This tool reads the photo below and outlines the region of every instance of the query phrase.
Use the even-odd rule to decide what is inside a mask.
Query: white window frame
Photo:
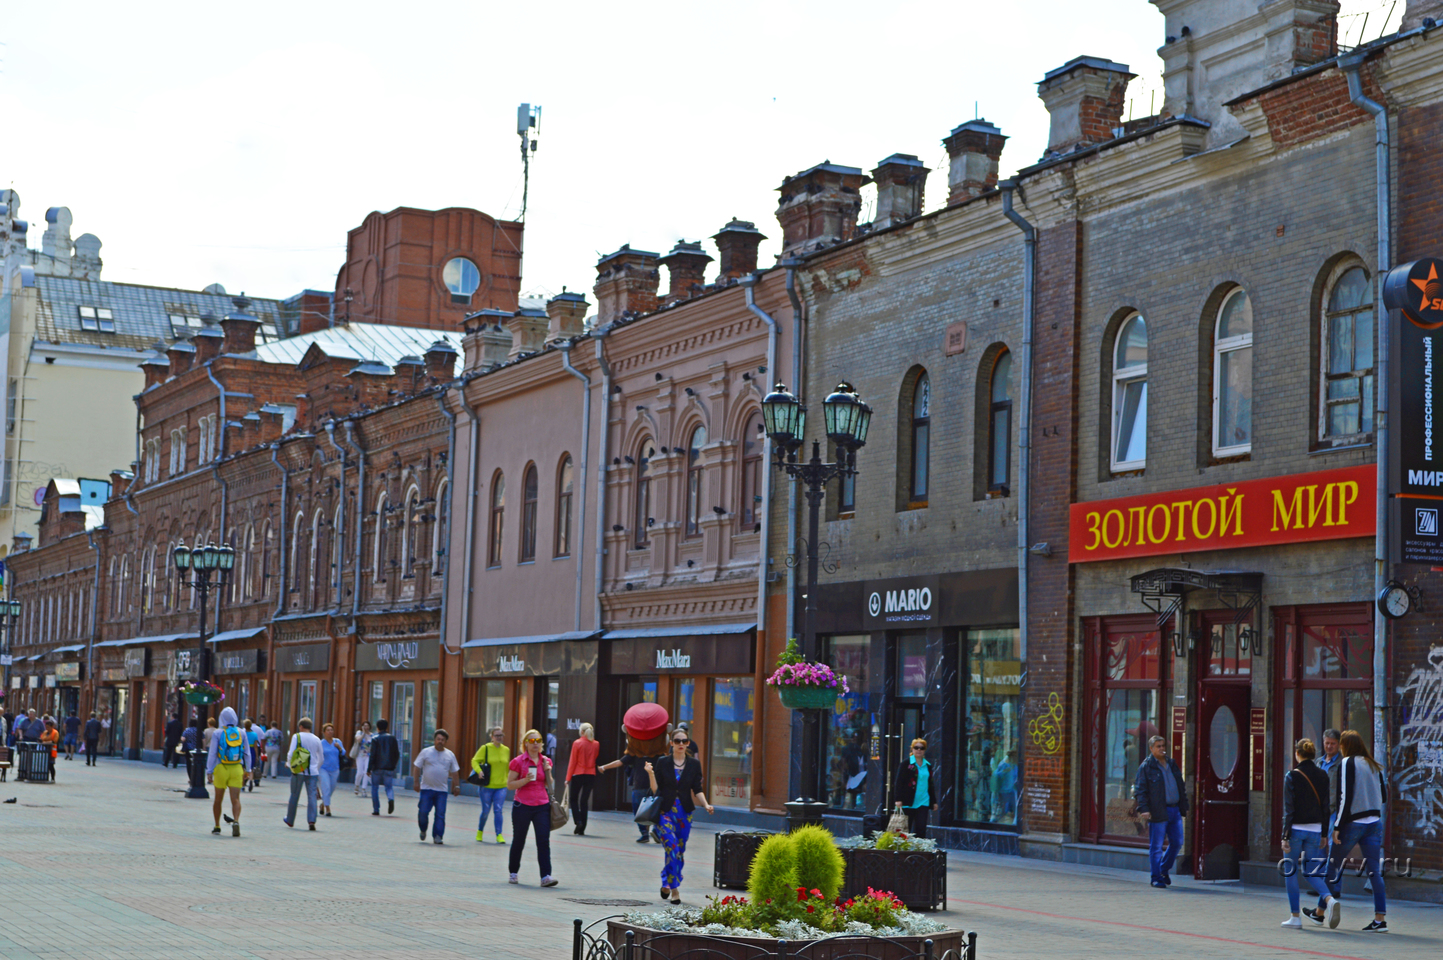
[[[1251,351],[1253,344],[1253,332],[1224,339],[1218,339],[1218,329],[1227,307],[1235,297],[1248,295],[1244,287],[1234,287],[1223,299],[1216,312],[1213,324],[1213,347],[1212,434],[1212,450],[1215,457],[1223,458],[1250,454],[1252,425],[1249,421],[1249,441],[1243,444],[1221,445],[1219,441],[1222,381],[1222,361],[1225,354],[1246,350]],[[1252,400],[1251,353],[1249,359],[1249,404]]]
[[[1117,363],[1117,351],[1122,337],[1134,319],[1141,318],[1145,328],[1147,324],[1145,316],[1135,310],[1120,323],[1109,347],[1112,364],[1112,381],[1109,440],[1109,461],[1112,472],[1127,472],[1146,469],[1146,454],[1141,460],[1121,461],[1117,459],[1118,432],[1123,405],[1122,400],[1126,386],[1134,382],[1148,380],[1148,363],[1119,370]],[[1147,439],[1147,419],[1145,415],[1141,423],[1145,452]],[[1150,352],[1151,331],[1148,330],[1148,347]]]

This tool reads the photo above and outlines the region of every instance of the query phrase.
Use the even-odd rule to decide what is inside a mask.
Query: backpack
[[[242,763],[244,759],[245,737],[238,727],[232,725],[226,727],[222,734],[222,740],[218,752],[219,762],[230,764]]]
[[[289,766],[293,774],[300,775],[309,775],[311,754],[308,749],[300,745],[299,734],[295,734],[295,748],[291,755]]]

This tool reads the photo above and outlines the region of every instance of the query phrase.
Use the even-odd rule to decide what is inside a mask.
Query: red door
[[[1199,880],[1238,879],[1240,862],[1247,857],[1250,776],[1247,734],[1251,698],[1249,632],[1229,621],[1204,625],[1204,646],[1199,659],[1198,740],[1195,762],[1196,796],[1195,800],[1194,875]]]

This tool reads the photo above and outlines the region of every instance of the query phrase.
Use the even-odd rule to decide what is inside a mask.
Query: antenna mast
[[[520,139],[520,149],[523,162],[523,195],[520,220],[525,222],[529,190],[529,167],[530,157],[537,150],[537,140],[532,139],[532,130],[539,136],[539,120],[542,108],[538,105],[534,107],[527,103],[521,103],[518,109],[517,120],[517,133]]]

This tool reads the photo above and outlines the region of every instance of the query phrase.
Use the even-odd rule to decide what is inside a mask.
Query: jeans
[[[594,774],[575,774],[571,781],[570,807],[573,814],[575,824],[579,832],[585,830],[587,824],[589,805],[596,777]]]
[[[1310,886],[1322,886],[1320,874],[1327,874],[1326,861],[1323,856],[1322,837],[1320,833],[1294,830],[1292,835],[1291,852],[1285,855],[1290,867],[1285,869],[1285,883],[1291,913],[1298,914],[1300,907],[1299,874],[1310,878]],[[1317,907],[1322,908],[1324,904],[1324,896],[1319,894]]]
[[[550,876],[552,867],[550,853],[550,806],[546,803],[530,805],[514,801],[511,806],[513,837],[509,853],[509,872],[514,874],[519,872],[528,830],[534,826],[536,835],[536,843],[540,873],[543,878]]]
[[[433,839],[440,841],[443,837],[445,830],[445,818],[449,793],[443,790],[420,789],[419,793],[418,814],[418,823],[422,834],[426,833],[430,812],[434,807],[435,819],[434,826],[431,832]]]
[[[301,790],[305,789],[307,805],[307,822],[311,824],[315,823],[317,818],[317,783],[318,777],[314,775],[298,775],[293,773],[290,779],[290,794],[287,809],[286,823],[295,824],[296,813]]]
[[[395,774],[389,771],[374,771],[370,773],[371,795],[373,803],[373,813],[379,813],[380,806],[379,793],[383,786],[389,802],[394,800],[394,788]]]
[[[367,775],[369,756],[367,753],[362,753],[356,758],[355,775],[355,793],[359,793],[368,786]]]
[[[631,796],[632,811],[634,815],[638,810],[642,800],[651,795],[650,789],[632,789]],[[649,824],[636,824],[641,836],[644,837],[649,837]]]
[[[477,831],[479,833],[483,832],[489,811],[494,811],[494,832],[499,838],[503,833],[503,807],[506,797],[507,791],[505,787],[494,788],[486,787],[480,787],[479,791],[481,810]]]
[[[1382,821],[1363,824],[1351,823],[1340,831],[1340,842],[1332,845],[1327,881],[1329,891],[1334,898],[1341,898],[1342,861],[1355,845],[1361,847],[1368,875],[1371,879],[1375,913],[1379,915],[1386,915],[1386,898],[1380,856],[1382,833]]]
[[[1162,882],[1166,881],[1181,849],[1183,838],[1182,818],[1177,806],[1168,806],[1166,822],[1149,822],[1149,845],[1151,872],[1152,882]],[[1164,837],[1167,841],[1166,853],[1163,847]]]
[[[339,770],[330,770],[322,767],[319,776],[319,784],[321,796],[321,804],[329,808],[333,791],[339,775]]]

